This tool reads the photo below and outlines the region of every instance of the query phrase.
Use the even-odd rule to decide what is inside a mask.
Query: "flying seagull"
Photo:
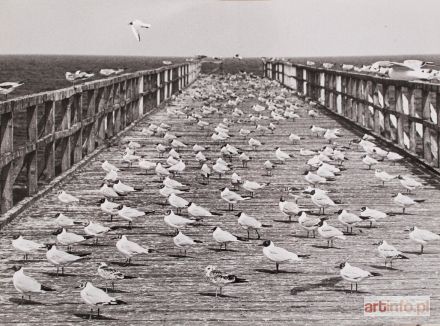
[[[148,24],[141,21],[137,19],[135,19],[128,24],[132,26],[131,27],[132,31],[135,37],[139,42],[141,41],[140,34],[139,30],[142,28],[146,28],[147,29],[151,27],[151,24]]]

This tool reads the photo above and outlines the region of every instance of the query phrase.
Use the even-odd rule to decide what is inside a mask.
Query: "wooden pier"
[[[101,317],[92,322],[101,325],[298,325],[408,325],[440,323],[440,288],[438,271],[440,264],[440,242],[429,244],[424,254],[419,256],[420,247],[409,241],[407,229],[415,225],[439,233],[440,187],[438,176],[429,168],[417,161],[416,157],[434,168],[438,167],[432,143],[420,142],[417,126],[418,118],[407,118],[404,113],[386,112],[382,105],[393,102],[396,108],[413,112],[425,96],[424,87],[411,89],[406,83],[395,83],[394,90],[399,89],[399,99],[388,92],[374,92],[382,87],[391,89],[390,82],[366,76],[363,81],[344,73],[266,63],[266,76],[280,81],[296,91],[287,91],[277,83],[266,79],[262,88],[255,88],[255,78],[240,74],[233,82],[224,76],[201,76],[176,100],[165,105],[200,109],[204,104],[218,108],[220,112],[204,117],[211,125],[203,129],[161,109],[152,109],[197,78],[199,65],[186,65],[115,78],[61,91],[58,96],[24,105],[32,133],[25,146],[18,147],[11,145],[15,101],[1,104],[2,199],[3,210],[12,207],[11,188],[19,169],[11,162],[21,157],[27,168],[28,188],[35,192],[44,170],[48,179],[66,170],[133,122],[134,126],[118,137],[33,203],[25,206],[20,214],[0,231],[0,256],[2,260],[0,304],[0,324],[53,324],[74,325],[87,322],[89,309],[81,300],[77,286],[80,280],[91,281],[95,286],[104,287],[106,283],[97,276],[97,264],[104,260],[133,278],[116,282],[116,290],[108,293],[128,304],[103,307]],[[311,124],[325,128],[341,128],[343,135],[336,142],[341,146],[347,146],[345,169],[337,180],[322,186],[340,206],[327,212],[330,224],[342,229],[336,218],[336,211],[342,207],[358,214],[361,207],[366,206],[388,212],[390,216],[369,228],[367,223],[356,228],[354,234],[336,243],[336,248],[328,249],[323,238],[307,238],[296,222],[290,224],[277,207],[281,195],[292,201],[285,187],[304,188],[308,185],[304,179],[307,157],[299,155],[299,148],[319,150],[329,142],[310,133]],[[183,233],[204,242],[188,252],[188,257],[179,257],[172,239],[172,230],[162,220],[169,207],[159,193],[160,179],[155,175],[145,175],[134,165],[129,167],[121,163],[122,153],[128,141],[138,141],[142,146],[137,153],[154,162],[164,162],[166,158],[159,158],[155,146],[164,140],[156,136],[146,137],[142,132],[143,127],[164,122],[170,125],[171,129],[188,148],[180,150],[187,169],[177,180],[190,186],[190,192],[181,196],[222,215],[204,219],[199,226],[186,228]],[[245,112],[245,116],[231,127],[229,143],[248,153],[253,158],[245,169],[237,159],[232,160],[233,168],[242,178],[270,184],[251,199],[239,204],[234,212],[227,211],[227,204],[220,200],[220,188],[230,185],[230,173],[221,179],[215,174],[208,185],[200,177],[200,167],[191,148],[195,143],[207,147],[205,154],[213,163],[219,156],[220,145],[210,138],[213,128],[225,118],[234,119],[226,100],[215,96],[228,88],[244,100],[236,106]],[[41,243],[54,242],[54,215],[59,212],[82,222],[90,220],[119,228],[95,246],[88,243],[74,247],[74,252],[91,253],[89,260],[66,268],[66,276],[56,277],[43,252],[31,256],[27,262],[11,247],[11,237],[18,234]],[[383,140],[377,142],[383,149],[397,150],[385,141],[388,134],[392,143],[411,154],[399,163],[381,162],[376,166],[392,174],[410,175],[423,183],[423,187],[410,196],[427,201],[403,213],[393,201],[392,194],[405,191],[397,179],[384,186],[360,160],[364,152],[351,142],[364,134],[356,124],[380,134]],[[123,204],[156,212],[125,230],[127,222],[116,218],[113,222],[98,208],[99,188],[106,173],[100,167],[105,159],[121,168],[121,181],[143,189],[118,201]],[[254,137],[262,141],[262,146],[254,151],[238,133],[241,128],[255,129],[255,124],[245,119],[251,112],[261,90],[270,93],[272,99],[281,94],[298,105],[299,119],[280,121],[273,133],[255,132]],[[367,318],[363,315],[363,299],[369,295],[427,295],[431,297],[431,317]],[[244,237],[247,233],[237,225],[237,211],[243,211],[270,226],[261,230],[262,238],[231,245],[228,251],[219,250],[211,235],[214,225]],[[31,302],[20,305],[19,295],[10,281],[12,272],[6,269],[18,264],[26,267],[25,272],[58,291],[33,297]],[[275,265],[264,257],[260,245],[263,239],[270,239],[277,245],[299,254],[310,255],[300,263],[282,265],[280,274],[274,272]],[[204,279],[204,267],[212,264],[223,270],[247,279],[249,283],[225,287],[223,296],[215,298],[215,288]],[[341,279],[336,265],[347,260],[353,265],[383,274],[360,284],[359,293],[349,293],[350,285]],[[116,236],[123,233],[131,240],[155,249],[153,254],[134,258],[132,266],[122,266],[123,258],[115,248]],[[386,269],[374,243],[386,239],[411,259],[394,262],[394,269]],[[284,164],[277,164],[272,176],[268,176],[262,165],[267,160],[276,161],[274,153],[277,146],[294,156]],[[62,189],[80,198],[79,204],[68,207],[57,201],[57,191]],[[309,117],[308,112],[312,107],[305,97],[320,99],[330,110],[318,109],[318,118]],[[352,92],[367,89],[364,100],[341,96],[348,89]],[[301,196],[298,204],[313,212],[318,211],[307,196]],[[39,159],[25,159],[31,154],[38,157],[40,146],[48,149],[41,166]],[[293,132],[302,138],[300,144],[293,144],[287,137]],[[423,120],[423,140],[428,129],[431,137],[434,128]],[[207,90],[215,88],[208,97],[198,96],[196,90]],[[36,113],[42,110],[48,118],[45,125]],[[437,108],[437,102],[430,102],[422,108]],[[397,125],[392,124],[390,115],[397,117]],[[405,147],[405,133],[410,140],[409,147]],[[84,233],[79,225],[71,231]],[[318,87],[320,78],[324,78],[324,87]],[[412,94],[405,103],[402,94]],[[334,113],[348,118],[339,120]],[[114,105],[99,104],[110,100]],[[382,127],[380,114],[384,114]],[[247,97],[251,92],[256,98]]]

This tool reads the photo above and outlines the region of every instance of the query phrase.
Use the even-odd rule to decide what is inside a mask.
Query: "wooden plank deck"
[[[221,100],[211,105],[221,108],[221,113],[206,118],[211,124],[207,131],[183,122],[181,118],[169,117],[164,109],[154,113],[129,132],[120,143],[104,151],[71,178],[36,203],[0,232],[1,282],[0,305],[0,323],[75,325],[88,317],[88,308],[81,300],[78,289],[74,289],[80,280],[87,280],[98,286],[105,286],[96,271],[98,262],[121,263],[124,259],[115,248],[116,232],[104,238],[99,246],[83,245],[74,247],[75,252],[92,253],[89,260],[66,268],[66,276],[55,277],[52,273],[56,270],[46,260],[44,253],[32,255],[30,261],[23,263],[21,254],[13,250],[10,239],[15,233],[39,242],[54,242],[54,215],[59,212],[84,222],[93,219],[107,225],[126,225],[125,221],[108,222],[108,217],[96,206],[101,195],[97,192],[106,173],[99,167],[104,159],[120,167],[124,140],[134,140],[144,145],[137,152],[150,160],[159,161],[154,145],[163,140],[157,137],[147,138],[139,131],[150,123],[168,123],[189,147],[181,152],[187,168],[177,179],[191,187],[191,193],[181,196],[224,215],[205,219],[200,226],[187,228],[184,233],[204,242],[190,251],[187,258],[177,258],[170,229],[162,219],[167,208],[158,192],[159,182],[157,175],[142,175],[137,167],[126,168],[120,173],[123,183],[144,187],[142,191],[121,200],[125,205],[157,211],[132,229],[124,231],[132,241],[155,248],[156,252],[147,256],[135,257],[131,266],[115,266],[129,275],[138,277],[117,282],[114,296],[129,303],[125,305],[103,307],[99,324],[147,324],[212,325],[259,324],[344,325],[419,324],[440,322],[439,295],[440,243],[429,244],[424,255],[418,255],[419,247],[410,242],[404,229],[414,225],[440,232],[440,227],[437,220],[440,204],[439,180],[429,172],[408,161],[393,165],[386,161],[378,166],[391,174],[411,174],[425,185],[412,196],[428,201],[408,210],[408,214],[400,215],[401,209],[394,204],[391,195],[404,190],[397,180],[382,188],[371,170],[367,170],[361,161],[362,151],[353,144],[347,152],[346,171],[335,181],[321,187],[329,191],[332,198],[342,202],[341,207],[358,213],[361,206],[366,206],[397,214],[371,228],[362,226],[344,241],[336,241],[336,248],[327,249],[325,240],[319,237],[307,239],[296,223],[287,223],[278,208],[278,201],[286,186],[307,187],[303,175],[308,157],[298,155],[299,148],[318,149],[327,144],[325,140],[311,135],[309,128],[312,124],[327,128],[343,127],[343,136],[336,143],[346,145],[360,135],[320,111],[320,116],[314,119],[307,116],[308,104],[299,109],[300,119],[282,121],[273,134],[254,135],[265,144],[253,152],[238,132],[241,127],[253,128],[250,122],[235,123],[230,130],[233,136],[229,143],[250,153],[252,159],[246,169],[237,160],[233,161],[234,169],[242,178],[270,184],[252,199],[238,205],[236,209],[247,213],[272,226],[262,230],[262,239],[271,239],[279,246],[311,257],[298,264],[281,265],[282,273],[273,274],[274,265],[262,255],[261,239],[229,246],[230,251],[218,251],[210,230],[217,225],[236,234],[246,235],[237,223],[236,211],[228,213],[226,203],[220,200],[220,188],[230,185],[230,178],[214,179],[207,185],[201,183],[198,164],[191,149],[195,143],[209,147],[205,154],[214,161],[219,155],[220,146],[212,142],[207,133],[225,117],[230,118],[231,108],[224,108]],[[363,316],[363,298],[367,295],[431,295],[431,317],[368,319]],[[17,264],[26,266],[25,272],[58,291],[32,298],[37,303],[18,305],[19,296],[12,284],[10,267]],[[215,289],[204,280],[204,268],[209,264],[248,279],[249,283],[225,287],[224,297],[214,298]],[[349,285],[340,278],[335,265],[347,260],[355,266],[382,273],[379,277],[361,283],[359,293],[348,293]],[[374,242],[385,239],[409,256],[411,260],[394,262],[395,271],[383,269],[383,260],[377,256]],[[272,176],[266,176],[262,164],[268,159],[275,161],[274,150],[278,146],[295,156],[285,164],[277,166]],[[67,209],[56,200],[56,193],[61,188],[81,199],[79,205]],[[233,90],[242,97],[250,93],[258,95],[260,89],[252,89],[248,81],[240,80]],[[197,81],[190,89],[206,89],[211,85],[222,86],[215,77],[205,77]],[[238,107],[249,114],[257,99],[245,99]],[[304,138],[299,145],[292,145],[287,138],[292,131]],[[181,104],[200,108],[202,102],[187,96]],[[335,208],[327,213],[331,224],[342,229],[342,225],[336,220]],[[309,198],[303,197],[298,203],[309,209],[315,209]],[[280,88],[271,85],[273,91],[280,92]],[[83,233],[80,226],[74,232]]]

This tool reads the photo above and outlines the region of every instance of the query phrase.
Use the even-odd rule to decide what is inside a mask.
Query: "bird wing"
[[[131,29],[135,37],[139,42],[141,41],[140,34],[134,25],[131,25]]]
[[[353,279],[365,278],[366,277],[370,275],[370,272],[363,270],[357,267],[351,266],[348,267],[350,268],[345,268],[342,273],[342,274],[348,278]]]
[[[14,277],[14,285],[21,289],[25,292],[39,292],[41,289],[41,285],[39,282],[32,278],[26,275],[23,274],[18,277]]]
[[[95,287],[91,287],[84,291],[82,292],[87,299],[92,303],[96,305],[101,304],[106,304],[110,302],[115,300],[114,298],[110,297],[107,293],[102,290]]]

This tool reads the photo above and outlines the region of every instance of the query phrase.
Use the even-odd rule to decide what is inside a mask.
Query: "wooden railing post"
[[[35,148],[35,151],[33,151],[26,156],[27,182],[27,192],[29,196],[37,192],[38,186],[38,175],[37,148]],[[30,143],[36,143],[38,138],[37,131],[37,112],[36,105],[32,105],[27,110],[27,124],[28,134],[27,141]]]
[[[0,173],[0,190],[1,198],[0,204],[1,212],[3,213],[10,209],[13,205],[13,174],[12,161],[2,167]],[[1,156],[8,154],[12,156],[13,150],[13,112],[8,112],[0,116],[0,152]]]

